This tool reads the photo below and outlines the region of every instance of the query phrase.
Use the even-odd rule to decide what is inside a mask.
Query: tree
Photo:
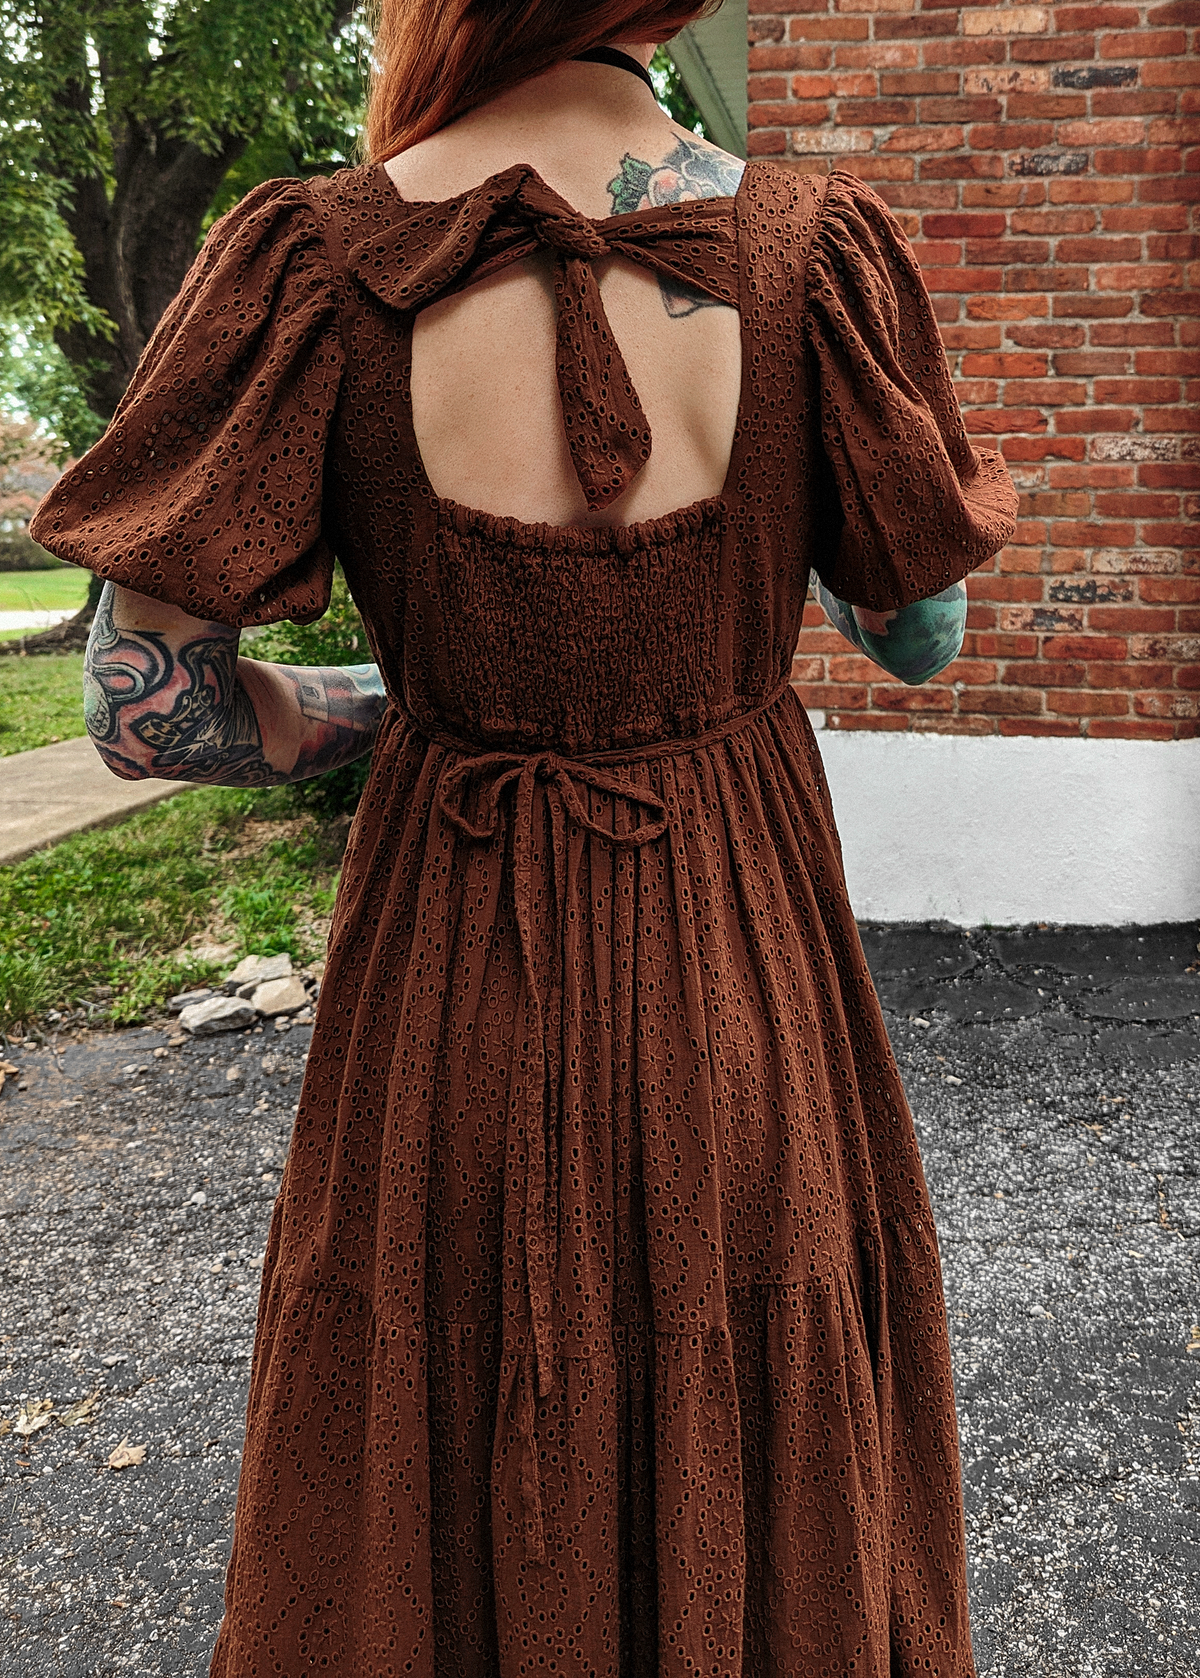
[[[350,160],[355,150],[362,102],[364,30],[353,18],[352,0],[0,0],[5,53],[0,64],[0,327],[5,341],[0,366],[0,408],[31,416],[53,435],[60,458],[87,448],[111,417],[159,317],[178,289],[213,218],[263,178],[322,172]],[[76,640],[90,613],[55,638],[55,646]]]
[[[362,95],[362,31],[352,19],[352,0],[16,0],[0,0],[6,51],[0,71],[0,310],[10,327],[38,345],[52,339],[97,418],[109,419],[159,318],[181,283],[212,213],[270,174],[307,174],[338,166],[354,153]]]

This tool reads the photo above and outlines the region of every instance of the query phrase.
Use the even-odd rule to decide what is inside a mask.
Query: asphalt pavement
[[[864,928],[864,936],[916,1117],[940,1233],[950,1313],[965,1476],[975,1643],[981,1678],[1194,1678],[1200,1667],[1200,991],[1195,925],[1118,931]],[[219,1619],[262,1253],[288,1141],[309,1031],[246,1031],[169,1048],[167,1030],[140,1028],[8,1051],[20,1070],[0,1095],[0,1265],[0,1547],[0,1630],[5,1678],[112,1678],[124,1674],[204,1676]],[[106,1464],[120,1443],[146,1448],[141,1461],[117,1471]]]

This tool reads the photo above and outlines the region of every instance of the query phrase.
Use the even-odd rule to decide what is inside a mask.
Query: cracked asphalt
[[[980,1678],[1192,1678],[1200,1668],[1200,989],[1195,925],[1125,930],[864,928],[864,939],[914,1109],[940,1232],[951,1323],[965,1475],[974,1631]],[[95,1420],[0,1436],[0,1640],[5,1678],[113,1678],[120,1673],[205,1675],[220,1613],[262,1252],[299,1089],[309,1030],[239,1032],[168,1049],[167,1027],[92,1034],[10,1054],[22,1069],[0,1097],[3,1304],[0,1308],[0,1417],[12,1424],[22,1404],[53,1398],[56,1411],[97,1392]],[[142,1463],[116,1473],[105,1464],[121,1440],[147,1446]]]

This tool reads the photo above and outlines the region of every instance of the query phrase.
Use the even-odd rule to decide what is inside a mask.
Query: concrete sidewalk
[[[1200,996],[1195,925],[1123,931],[864,929],[864,939],[917,1125],[941,1241],[962,1441],[972,1612],[980,1678],[1195,1678],[1200,1660]],[[47,1397],[59,1412],[96,1394],[93,1420],[0,1437],[0,1492],[6,1564],[0,1573],[5,1678],[203,1678],[220,1617],[262,1253],[290,1136],[309,1029],[240,1032],[170,1048],[157,1028],[96,1034],[10,1055],[21,1070],[0,1095],[0,1424]],[[148,1448],[141,1464],[114,1473],[104,1465],[122,1438]]]
[[[89,736],[82,737],[0,758],[0,865],[11,863],[79,831],[112,825],[137,811],[184,790],[182,783],[161,780],[123,781],[110,772],[99,757]]]

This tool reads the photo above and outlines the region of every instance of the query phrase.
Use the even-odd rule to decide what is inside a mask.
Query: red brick
[[[1133,409],[1097,409],[1065,410],[1056,416],[1056,425],[1060,433],[1079,432],[1089,434],[1108,432],[1131,432],[1138,417]]]
[[[1186,577],[1165,577],[1145,576],[1139,579],[1138,593],[1143,601],[1158,603],[1200,603],[1200,576]]]
[[[868,690],[864,687],[839,687],[824,683],[814,684],[793,683],[793,687],[807,709],[836,707],[842,709],[863,709],[867,706]]]
[[[826,728],[848,731],[905,731],[909,725],[906,717],[895,715],[879,715],[863,712],[852,712],[846,715],[839,712],[826,712]]]
[[[912,733],[927,732],[945,734],[980,736],[994,734],[994,726],[985,716],[974,717],[942,715],[927,717],[915,716],[912,720]]]
[[[1157,232],[1174,232],[1186,230],[1188,223],[1188,212],[1183,205],[1162,205],[1154,207],[1122,207],[1105,210],[1101,215],[1105,231],[1142,233]]]
[[[1182,157],[1179,148],[1096,150],[1092,160],[1094,170],[1101,174],[1128,175],[1177,175],[1182,167]],[[1148,195],[1146,182],[1139,186],[1139,194],[1144,200]]]
[[[1091,509],[1091,497],[1085,493],[1058,493],[1042,491],[1036,491],[1021,498],[1021,513],[1042,518],[1057,516],[1086,516]]]
[[[1135,711],[1140,715],[1161,718],[1200,718],[1200,694],[1194,696],[1182,693],[1155,693],[1135,696]]]
[[[982,657],[1027,659],[1035,656],[1038,650],[1038,637],[1032,634],[999,634],[985,631],[969,633],[964,637],[964,650],[969,654],[976,654]],[[972,588],[974,584],[968,584],[968,589]]]
[[[1013,233],[1044,234],[1083,233],[1092,231],[1096,227],[1099,213],[1095,208],[1082,208],[1071,210],[1055,210],[1036,207],[1014,210],[1010,217]]]
[[[1130,237],[1098,237],[1094,238],[1064,238],[1059,240],[1055,253],[1056,259],[1063,262],[1096,263],[1139,263],[1143,253],[1140,239]]]
[[[1180,463],[1142,463],[1137,468],[1137,483],[1150,488],[1172,488],[1187,489],[1200,488],[1200,462],[1184,462]]]
[[[1077,326],[1057,325],[1024,325],[1008,327],[1006,336],[1013,343],[1024,348],[1043,348],[1054,349],[1073,348],[1083,344],[1085,339],[1085,329]]]
[[[1037,718],[1031,718],[1027,720],[1001,720],[998,730],[1002,736],[1009,737],[1031,736],[1040,737],[1048,736],[1053,737],[1078,736],[1079,727],[1062,721]]]
[[[874,684],[871,690],[871,705],[887,712],[951,712],[954,707],[954,695],[945,689],[928,686],[911,687]]]
[[[971,597],[976,600],[1021,601],[1040,601],[1042,597],[1042,586],[1040,580],[1017,577],[1000,577],[978,572],[971,576],[969,587]]]
[[[972,410],[963,416],[967,431],[974,435],[993,436],[1009,432],[1034,433],[1047,430],[1049,422],[1045,414],[1039,409],[1017,409],[994,411]]]
[[[1070,465],[1052,465],[1049,469],[1049,482],[1055,488],[1105,487],[1110,488],[1131,487],[1134,481],[1134,470],[1133,466],[1105,465],[1090,462],[1082,466]]]
[[[1097,345],[1117,345],[1170,344],[1174,342],[1174,324],[1162,321],[1139,322],[1097,322],[1088,329],[1090,341]]]
[[[1164,291],[1142,299],[1141,306],[1144,314],[1166,317],[1176,317],[1200,314],[1200,292]]]
[[[846,41],[867,39],[870,32],[869,20],[863,17],[829,17],[795,18],[789,23],[789,40],[809,42],[822,40]]]
[[[1168,740],[1173,739],[1174,731],[1170,723],[1133,718],[1127,718],[1117,722],[1098,719],[1090,723],[1088,729],[1088,737],[1104,739],[1118,738]]]
[[[1140,690],[1155,687],[1170,687],[1173,682],[1175,666],[1168,664],[1156,664],[1142,663],[1135,665],[1123,662],[1088,664],[1087,671],[1088,685],[1094,688],[1119,688],[1129,690]]]
[[[1054,372],[1059,375],[1084,378],[1123,373],[1128,369],[1129,356],[1118,351],[1091,350],[1082,352],[1056,354],[1054,358]]]
[[[1109,203],[1128,203],[1134,199],[1134,184],[1126,181],[1097,180],[1093,177],[1083,178],[1051,178],[1048,184],[1050,201],[1054,203],[1082,203],[1098,205]]]
[[[959,90],[959,74],[955,71],[906,69],[899,71],[883,71],[880,75],[880,92],[885,96],[910,96],[944,94],[957,94]]]
[[[1146,635],[1158,632],[1170,632],[1174,627],[1174,612],[1168,609],[1155,610],[1146,607],[1091,606],[1088,610],[1088,622],[1090,627],[1097,630],[1115,632],[1126,632]]]
[[[833,51],[837,67],[881,69],[892,67],[916,67],[919,63],[919,49],[915,46],[896,44],[886,46],[876,41],[864,46],[838,45]]]
[[[1019,320],[1046,315],[1050,311],[1048,298],[1031,296],[1013,297],[971,297],[968,301],[967,313],[970,318],[993,320]]]
[[[1047,695],[1047,709],[1053,713],[1061,715],[1090,716],[1123,716],[1129,712],[1129,701],[1126,695],[1119,693],[1104,693],[1092,691],[1075,692],[1052,692]]]
[[[751,101],[764,100],[777,100],[786,98],[788,94],[787,77],[779,75],[749,75],[748,80],[748,96]]]
[[[966,249],[966,260],[971,263],[1025,266],[1043,264],[1049,260],[1050,248],[1048,240],[1015,239],[1010,237],[997,239],[968,239]],[[1020,287],[1033,290],[1050,289],[1039,284]],[[1086,276],[1080,275],[1081,281],[1086,282]]]
[[[1126,657],[1127,643],[1121,637],[1083,634],[1079,635],[1052,635],[1045,638],[1041,648],[1043,656],[1053,659],[1121,660]]]
[[[1092,113],[1099,117],[1149,116],[1174,112],[1176,105],[1176,96],[1173,92],[1125,89],[1121,90],[1108,90],[1096,89],[1092,96]]]
[[[1085,94],[1053,93],[1032,93],[1012,92],[1007,95],[1006,114],[1010,120],[1046,118],[1052,120],[1079,117],[1086,114],[1088,101]]]
[[[999,378],[1043,375],[1048,371],[1046,355],[1013,353],[969,354],[964,357],[962,371],[965,375],[994,376]]]
[[[965,180],[1002,177],[1004,166],[1002,157],[957,156],[922,159],[920,166],[921,180],[950,179]]]
[[[931,238],[952,238],[981,237],[1004,234],[1006,219],[1003,213],[993,214],[957,214],[927,213],[922,219],[922,233]]]
[[[1095,35],[1090,33],[1067,36],[1058,33],[1050,35],[1034,35],[1010,38],[1009,55],[1013,63],[1038,63],[1047,62],[1057,64],[1093,60],[1096,53]]]
[[[1102,35],[1098,43],[1100,56],[1105,59],[1128,58],[1132,60],[1154,57],[1181,57],[1187,50],[1186,34],[1183,30],[1171,31],[1156,31],[1140,28],[1130,33],[1111,33]],[[1098,27],[1102,21],[1098,16],[1096,22]]]
[[[1179,513],[1179,496],[1169,494],[1110,492],[1099,492],[1095,498],[1095,511],[1103,517],[1145,519],[1170,519]]]
[[[958,696],[959,710],[966,714],[981,713],[998,716],[1011,715],[1035,715],[1041,712],[1043,707],[1043,694],[1035,690],[996,689],[970,689]]]
[[[1085,437],[1035,436],[1025,435],[1005,437],[1001,445],[1002,453],[1008,461],[1040,461],[1052,459],[1082,460],[1085,456],[1087,445]],[[1027,432],[1033,428],[1025,428]]]
[[[1004,681],[1007,686],[1044,688],[1051,687],[1062,688],[1082,685],[1086,673],[1083,664],[1040,659],[1026,663],[1012,662],[1006,665],[1004,671]]]
[[[1056,9],[1055,20],[1057,26],[1064,31],[1071,29],[1090,30],[1106,27],[1110,29],[1122,26],[1136,27],[1140,20],[1137,8],[1094,4],[1090,5],[1060,6]]]

